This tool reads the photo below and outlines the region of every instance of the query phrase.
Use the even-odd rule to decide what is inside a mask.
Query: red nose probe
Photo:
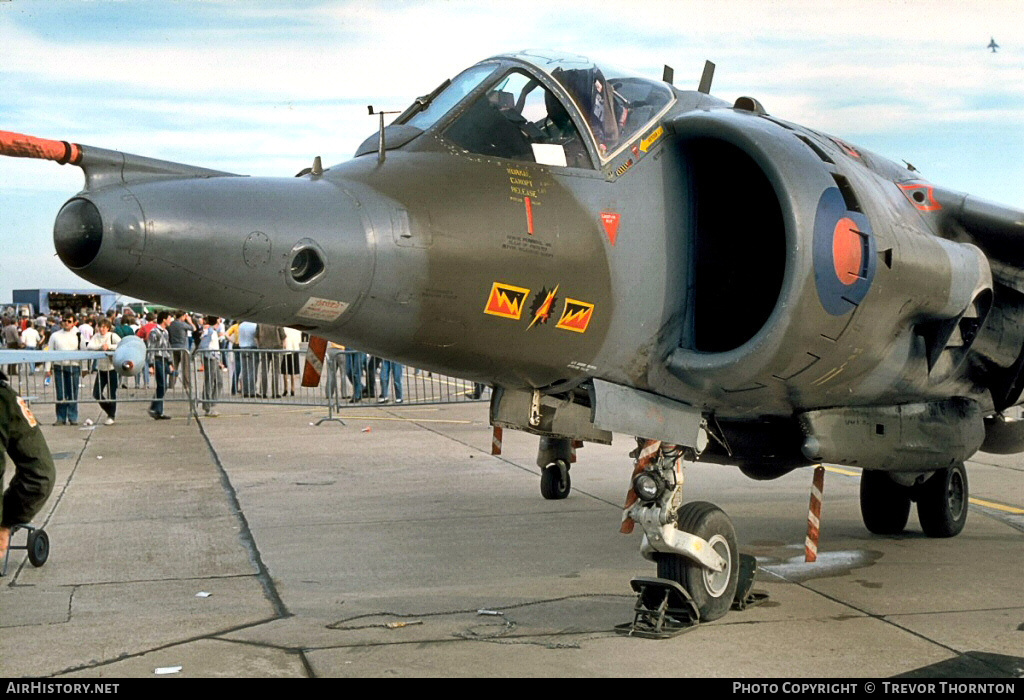
[[[0,155],[51,160],[64,164],[70,163],[76,165],[80,162],[82,155],[82,148],[77,144],[72,144],[68,142],[44,139],[14,132],[0,131]]]

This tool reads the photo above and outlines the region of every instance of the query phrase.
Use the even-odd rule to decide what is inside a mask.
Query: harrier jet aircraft
[[[56,251],[69,268],[96,285],[165,304],[303,329],[380,356],[492,385],[491,422],[540,435],[541,491],[549,499],[569,494],[569,454],[574,440],[609,443],[616,431],[639,439],[622,529],[643,528],[643,553],[690,593],[705,621],[725,614],[737,585],[737,540],[730,519],[711,503],[682,503],[683,463],[698,460],[736,466],[753,479],[772,479],[798,467],[824,462],[862,467],[861,510],[868,530],[887,535],[904,530],[914,501],[924,533],[942,538],[960,533],[967,515],[968,482],[963,463],[977,451],[1024,452],[1024,424],[1003,416],[1024,391],[1024,212],[931,185],[916,172],[832,136],[775,117],[751,96],[728,103],[710,95],[710,70],[696,92],[675,88],[668,68],[660,81],[575,56],[531,51],[484,59],[418,99],[344,163],[324,168],[318,159],[297,177],[248,177],[71,143],[4,133],[0,148],[7,155],[43,157],[83,168],[86,187],[62,206],[53,228]]]

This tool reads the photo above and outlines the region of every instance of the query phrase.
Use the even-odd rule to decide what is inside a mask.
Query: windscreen
[[[415,103],[408,111],[415,111],[413,115],[401,123],[425,130],[434,124],[459,102],[483,82],[496,68],[496,64],[478,64],[462,72],[454,79],[445,88],[423,107],[419,109]]]

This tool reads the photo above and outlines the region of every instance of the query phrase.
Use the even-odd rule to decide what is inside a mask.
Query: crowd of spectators
[[[59,350],[113,350],[124,336],[135,335],[143,339],[148,347],[147,366],[133,379],[118,377],[110,360],[68,360],[8,365],[7,374],[15,375],[20,371],[45,373],[45,385],[53,384],[56,397],[56,425],[78,425],[78,394],[92,376],[92,394],[106,414],[105,424],[113,425],[116,415],[118,389],[129,389],[127,382],[134,381],[134,389],[155,389],[148,415],[157,420],[167,419],[163,398],[179,384],[190,398],[194,389],[200,393],[195,397],[208,417],[218,416],[215,406],[226,385],[231,394],[249,398],[278,398],[295,395],[297,378],[303,372],[302,334],[294,329],[245,321],[230,323],[221,318],[178,311],[149,312],[142,317],[126,306],[122,312],[66,311],[32,318],[8,315],[3,318],[2,338],[6,349]],[[359,352],[344,352],[344,347],[331,342],[324,367],[328,396],[337,401],[344,399],[354,403],[374,398],[381,403],[391,400],[391,385],[395,403],[403,403],[403,365]],[[203,375],[200,387],[192,387],[193,365]]]

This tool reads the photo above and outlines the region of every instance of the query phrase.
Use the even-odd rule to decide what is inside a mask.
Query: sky
[[[664,63],[674,67],[676,86],[695,90],[706,58],[717,65],[711,94],[730,101],[745,94],[757,98],[770,114],[830,133],[898,162],[905,159],[936,184],[1024,210],[1024,0],[861,0],[851,3],[784,0],[516,0],[509,2],[467,0],[0,0],[0,129],[251,175],[292,176],[320,155],[325,165],[346,161],[378,125],[365,106],[398,111],[462,69],[491,55],[531,48],[565,50],[660,79]],[[48,162],[0,157],[0,303],[11,301],[11,289],[91,287],[61,265],[54,252],[51,225],[62,204],[84,186],[80,169]],[[1001,46],[996,54],[985,48],[991,37]]]

